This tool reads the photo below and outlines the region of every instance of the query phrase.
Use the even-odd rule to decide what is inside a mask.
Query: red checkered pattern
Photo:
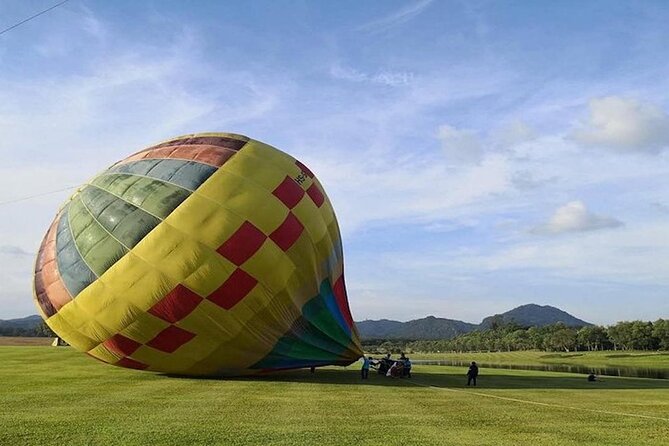
[[[290,209],[296,206],[305,194],[304,189],[298,185],[296,181],[287,176],[282,182],[272,193]]]
[[[111,338],[107,340],[103,343],[105,347],[109,350],[118,354],[122,356],[129,356],[137,350],[141,345],[141,344],[120,334],[116,334]]]
[[[217,252],[236,265],[240,266],[254,254],[261,247],[267,236],[250,222],[245,221],[236,232],[217,249]]]
[[[207,298],[209,300],[225,309],[230,309],[250,293],[258,282],[257,280],[242,269],[237,268],[225,282]]]
[[[315,183],[313,183],[306,191],[309,196],[316,205],[316,206],[320,208],[322,204],[323,204],[325,199],[323,194]]]
[[[178,349],[181,346],[189,341],[197,335],[173,325],[169,325],[145,345],[167,353],[172,353]]]
[[[269,237],[284,251],[287,251],[297,240],[304,230],[304,227],[297,217],[291,212],[289,212],[285,220]]]
[[[170,323],[174,323],[182,319],[192,312],[203,299],[199,295],[179,283],[175,288],[152,307],[148,312],[153,315],[161,319]]]

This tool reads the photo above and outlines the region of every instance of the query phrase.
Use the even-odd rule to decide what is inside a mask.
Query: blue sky
[[[386,318],[406,320],[431,314],[473,322],[524,303],[552,304],[594,323],[669,317],[669,60],[665,57],[669,41],[669,6],[664,2],[581,2],[365,1],[332,2],[106,1],[71,0],[64,5],[0,36],[0,202],[80,184],[113,162],[142,147],[179,134],[203,131],[227,131],[245,134],[280,148],[306,163],[320,177],[336,209],[343,233],[350,303],[356,320]],[[0,319],[36,313],[31,300],[32,259],[43,234],[68,191],[0,206]],[[50,6],[55,2],[6,0],[0,4],[0,30]]]

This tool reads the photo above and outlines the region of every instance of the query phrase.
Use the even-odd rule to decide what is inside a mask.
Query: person
[[[398,362],[392,362],[392,364],[389,368],[386,374],[387,377],[396,377],[398,372]]]
[[[411,369],[412,365],[410,359],[407,357],[405,357],[404,362],[404,367],[403,372],[404,370],[404,376],[408,377],[406,378],[411,378]]]
[[[467,373],[468,380],[467,382],[467,386],[470,386],[472,382],[475,387],[478,374],[478,367],[476,364],[476,362],[472,361]]]
[[[404,362],[402,361],[396,361],[395,363],[395,367],[394,374],[391,376],[395,377],[400,378],[404,377]]]
[[[362,379],[368,379],[369,371],[370,366],[372,358],[363,355],[363,362],[361,370],[361,375]]]
[[[593,382],[597,381],[597,378],[595,374],[591,372],[587,377],[587,381],[589,382]]]
[[[315,373],[315,366],[311,366],[310,369],[310,373],[313,374]]]
[[[379,361],[378,373],[384,375],[386,375],[393,363],[390,353],[389,352],[386,356]]]

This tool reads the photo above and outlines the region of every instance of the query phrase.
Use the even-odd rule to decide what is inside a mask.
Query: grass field
[[[580,375],[516,370],[482,369],[477,389],[464,386],[464,369],[439,366],[416,366],[414,379],[397,380],[372,374],[367,382],[360,381],[358,367],[318,369],[313,376],[307,371],[296,371],[256,378],[220,379],[178,378],[111,367],[95,361],[69,348],[0,346],[0,444],[180,445],[209,444],[242,445],[454,445],[583,444],[600,445],[665,444],[669,436],[669,381],[627,378],[606,378],[603,382],[589,383]]]

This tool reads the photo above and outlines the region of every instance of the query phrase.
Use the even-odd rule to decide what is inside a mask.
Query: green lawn
[[[567,364],[593,366],[638,367],[669,369],[669,352],[621,351],[571,352],[520,351],[515,352],[467,353],[436,353],[422,354],[416,353],[411,355],[412,359],[437,359],[461,361],[474,361],[493,364],[533,365],[538,364]]]
[[[358,367],[318,369],[314,376],[303,370],[258,378],[230,379],[202,379],[176,378],[106,366],[68,348],[38,347],[0,347],[0,444],[117,445],[211,445],[443,445],[594,444],[598,445],[665,444],[669,435],[669,381],[662,380],[607,378],[603,382],[589,383],[580,375],[514,370],[482,369],[478,388],[466,388],[463,367],[416,366],[413,380],[399,380],[373,375],[364,384],[359,378]]]

